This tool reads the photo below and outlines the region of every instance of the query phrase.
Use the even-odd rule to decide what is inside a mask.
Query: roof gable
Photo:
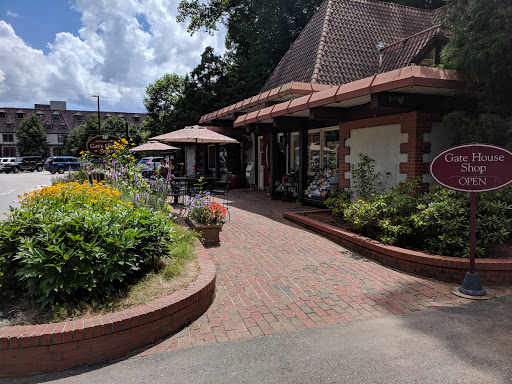
[[[292,81],[297,81],[324,84],[343,84],[370,76],[379,71],[379,53],[376,46],[379,42],[387,45],[406,38],[432,27],[435,13],[431,11],[372,0],[325,0],[277,66],[261,90],[261,92]]]

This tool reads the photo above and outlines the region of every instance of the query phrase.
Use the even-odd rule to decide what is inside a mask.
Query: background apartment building
[[[97,111],[67,110],[65,101],[50,101],[50,104],[35,104],[34,108],[0,108],[0,157],[15,157],[20,155],[16,147],[16,137],[15,133],[24,119],[35,113],[40,119],[42,124],[46,131],[48,146],[48,156],[56,156],[61,155],[62,150],[65,139],[69,132],[77,126],[84,123],[87,116],[92,115],[97,116]],[[100,112],[100,119],[103,123],[107,118],[115,116],[123,118],[129,124],[134,124],[140,128],[147,114],[141,113],[111,112]]]

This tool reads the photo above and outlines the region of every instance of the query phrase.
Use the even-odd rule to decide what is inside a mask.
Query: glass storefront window
[[[338,169],[339,149],[339,130],[334,130],[332,131],[324,131],[325,137],[324,142],[325,144],[323,150],[323,168],[328,169]]]
[[[322,130],[322,129],[314,132],[309,132],[308,137],[308,143],[307,154],[308,164],[307,171],[309,175],[313,175],[317,171],[323,169],[331,169],[335,170],[338,168],[339,154],[339,129]],[[290,160],[290,169],[299,170],[299,149],[300,143],[298,134],[292,134],[291,137]]]
[[[298,134],[292,136],[292,162],[291,160],[292,168],[296,171],[300,170],[299,169],[299,136]]]
[[[314,132],[308,134],[308,173],[313,173],[320,169],[321,169],[320,144],[320,132]]]

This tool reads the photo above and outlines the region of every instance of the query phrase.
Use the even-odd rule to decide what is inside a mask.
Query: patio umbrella
[[[195,125],[193,126],[187,126],[182,129],[154,137],[150,138],[150,140],[157,140],[163,142],[171,142],[192,143],[196,143],[196,162],[198,157],[197,152],[197,144],[209,144],[234,143],[238,143],[238,141],[232,138],[210,130],[204,126]],[[197,166],[195,172],[197,175]]]
[[[193,125],[195,126],[187,126],[182,129],[154,137],[150,138],[150,140],[155,140],[163,142],[180,142],[201,144],[212,143],[238,143],[238,141],[232,138],[210,130],[204,126]]]
[[[142,152],[143,151],[156,151],[160,152],[163,151],[176,150],[180,148],[172,146],[156,141],[148,141],[148,142],[138,146],[130,149],[130,151]]]

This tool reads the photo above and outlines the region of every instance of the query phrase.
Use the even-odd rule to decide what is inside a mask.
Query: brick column
[[[427,192],[430,184],[421,182],[422,175],[429,173],[428,164],[424,162],[424,154],[430,153],[431,149],[431,143],[424,141],[424,134],[431,132],[433,121],[439,121],[440,117],[438,115],[434,115],[423,112],[411,112],[401,122],[401,133],[408,133],[408,142],[400,144],[400,152],[408,154],[408,162],[400,164],[400,172],[406,174],[407,178],[420,177],[420,187],[418,192]]]
[[[338,181],[338,188],[350,188],[350,180],[345,178],[345,172],[350,171],[350,164],[345,162],[345,156],[350,155],[350,147],[345,146],[345,140],[350,138],[350,129],[344,124],[339,124],[339,165],[338,172],[339,170]]]

